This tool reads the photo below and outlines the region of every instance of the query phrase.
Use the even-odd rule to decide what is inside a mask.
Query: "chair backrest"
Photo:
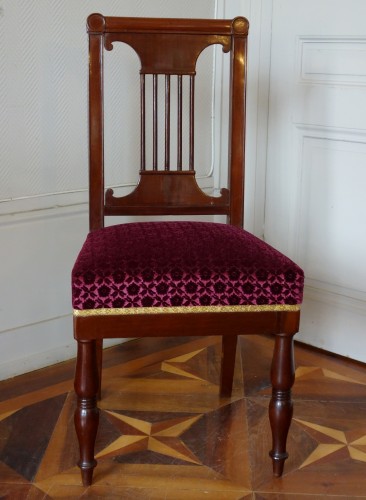
[[[107,215],[159,215],[226,214],[229,223],[238,226],[243,226],[245,113],[246,46],[248,30],[248,21],[241,17],[229,20],[174,19],[105,17],[100,14],[93,14],[88,17],[87,26],[89,37],[89,127],[90,163],[89,174],[90,230],[101,228]],[[137,53],[141,62],[140,77],[141,111],[141,151],[140,180],[134,191],[126,196],[115,197],[112,189],[104,189],[104,172],[103,89],[104,85],[103,64],[103,50],[112,50],[114,42],[123,42],[131,46]],[[219,196],[208,196],[199,187],[195,179],[194,160],[194,114],[196,61],[203,50],[212,44],[221,44],[224,52],[231,52],[229,111],[229,149],[228,168],[229,176],[227,188],[222,189]],[[165,132],[164,169],[158,168],[158,98],[157,83],[160,76],[165,74],[165,112],[163,128]],[[145,102],[146,98],[145,81],[146,75],[152,75],[153,83],[152,98],[153,102],[152,151],[151,165],[146,158],[146,121]],[[185,166],[182,161],[184,147],[182,129],[182,78],[189,78],[189,155],[189,164]],[[170,144],[171,78],[177,79],[177,165],[171,166]]]

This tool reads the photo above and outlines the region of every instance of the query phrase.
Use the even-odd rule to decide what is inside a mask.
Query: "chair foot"
[[[83,464],[79,463],[78,465],[81,470],[81,474],[83,486],[90,486],[92,483],[94,469],[97,464],[96,460],[95,459],[92,463],[88,464]]]
[[[285,461],[288,457],[288,453],[280,454],[281,455],[276,455],[272,452],[269,453],[272,459],[273,473],[274,477],[281,477],[283,473]]]

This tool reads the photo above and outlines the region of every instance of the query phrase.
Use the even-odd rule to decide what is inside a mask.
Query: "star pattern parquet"
[[[225,399],[218,397],[219,338],[147,339],[131,341],[106,351],[100,424],[96,445],[98,463],[93,484],[88,490],[82,487],[77,466],[78,450],[73,424],[74,396],[72,389],[73,363],[67,363],[0,383],[0,499],[92,498],[155,499],[206,499],[220,500],[269,499],[366,498],[366,368],[314,352],[300,346],[296,348],[297,367],[294,391],[295,414],[289,437],[289,457],[282,479],[273,479],[268,454],[271,439],[267,411],[270,394],[269,369],[272,352],[272,338],[244,337],[239,339],[233,396]]]

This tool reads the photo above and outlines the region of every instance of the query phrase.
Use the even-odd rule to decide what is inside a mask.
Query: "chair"
[[[100,393],[103,338],[221,335],[222,341],[220,396],[230,397],[232,389],[237,336],[244,334],[273,334],[275,339],[271,376],[273,391],[269,406],[269,415],[273,438],[271,455],[275,477],[281,475],[287,455],[286,440],[292,417],[291,387],[294,381],[293,336],[298,330],[303,284],[303,272],[296,264],[270,246],[243,229],[245,106],[246,53],[248,21],[240,16],[232,20],[155,19],[108,17],[92,13],[87,22],[90,50],[89,103],[90,158],[90,231],[75,263],[72,274],[72,289],[74,316],[74,336],[78,344],[75,384],[77,399],[75,425],[80,447],[80,467],[84,486],[91,484],[95,465],[94,446],[98,425],[97,399]],[[137,51],[141,64],[141,162],[139,183],[131,193],[120,197],[104,187],[103,144],[103,51],[112,50],[114,42],[124,42]],[[194,91],[196,60],[204,48],[219,43],[224,52],[230,52],[231,64],[229,106],[230,113],[228,183],[218,196],[205,195],[196,182],[194,166],[194,138],[200,139],[194,132]],[[228,223],[173,220],[133,222],[104,227],[104,216],[184,215],[188,218],[197,215],[225,214]],[[158,77],[165,79],[164,129],[165,135],[165,169],[158,169]],[[171,82],[177,85],[177,164],[172,164],[170,153]],[[152,102],[152,160],[146,152],[146,75],[153,79]],[[189,144],[184,146],[182,130],[182,81],[185,77],[189,79]],[[182,160],[184,151],[189,151],[187,169]]]

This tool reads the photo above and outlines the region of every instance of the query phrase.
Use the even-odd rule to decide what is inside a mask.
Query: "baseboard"
[[[75,341],[68,343],[69,344],[62,345],[40,352],[38,352],[7,361],[0,362],[0,380],[8,379],[62,362],[75,358],[77,345]],[[108,339],[104,341],[104,347],[107,348],[124,342],[131,339]]]

